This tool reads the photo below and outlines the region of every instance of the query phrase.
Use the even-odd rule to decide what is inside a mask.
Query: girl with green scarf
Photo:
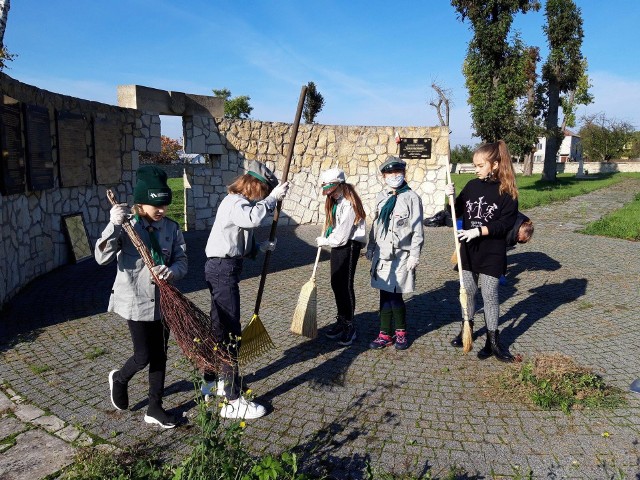
[[[386,187],[377,196],[374,222],[370,231],[366,257],[372,261],[371,270],[371,286],[380,290],[380,333],[369,345],[371,349],[381,349],[395,344],[396,349],[403,350],[408,347],[406,332],[406,309],[402,294],[415,291],[415,273],[423,243],[423,211],[421,198],[409,186],[406,181],[406,162],[396,157],[389,157],[380,168]]]

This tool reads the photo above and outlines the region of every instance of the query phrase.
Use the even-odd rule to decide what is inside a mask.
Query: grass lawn
[[[185,206],[184,199],[184,187],[183,178],[169,178],[167,182],[172,191],[172,202],[168,209],[167,216],[180,224],[183,231],[185,228],[185,219],[184,210]]]
[[[635,241],[640,241],[640,193],[635,196],[634,201],[594,222],[586,226],[587,227],[579,232],[592,235],[599,235]]]

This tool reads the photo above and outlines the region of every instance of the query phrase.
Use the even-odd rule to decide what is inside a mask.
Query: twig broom
[[[318,264],[322,248],[318,247],[317,253],[311,277],[309,281],[305,283],[301,289],[290,329],[295,334],[302,335],[311,339],[316,338],[317,334],[317,291],[315,279]]]
[[[472,350],[473,342],[473,337],[470,319],[468,315],[468,299],[466,291],[464,287],[460,251],[460,243],[458,238],[457,221],[455,209],[455,195],[449,195],[449,202],[452,218],[455,246],[455,251],[457,262],[460,288],[459,291],[459,299],[463,316],[463,325],[462,334],[463,352],[467,353]],[[447,182],[451,183],[450,151],[447,157]]]
[[[245,365],[252,360],[269,351],[275,347],[259,316],[259,310],[265,285],[271,251],[267,250],[264,261],[253,315],[250,321],[242,332],[238,361],[241,365]],[[301,90],[287,155],[284,166],[281,182],[286,182],[288,177],[289,169],[293,155],[296,139],[306,95],[307,87],[303,86]],[[275,239],[275,234],[281,208],[282,201],[278,201],[274,213],[269,238],[270,242]]]
[[[186,357],[201,371],[219,372],[222,364],[231,364],[230,355],[222,349],[214,339],[209,315],[203,312],[192,302],[188,299],[175,287],[156,275],[153,270],[155,263],[147,247],[129,221],[126,218],[123,227],[137,250],[146,266],[150,269],[154,282],[159,287],[160,295],[160,302],[163,319],[173,334],[176,342]],[[111,190],[107,190],[107,197],[112,205],[116,205],[117,201],[114,194]]]

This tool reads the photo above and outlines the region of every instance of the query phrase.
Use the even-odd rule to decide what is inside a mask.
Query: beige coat
[[[367,249],[372,256],[371,275],[371,287],[391,292],[406,293],[413,292],[415,288],[415,270],[409,271],[406,266],[409,256],[419,257],[424,242],[423,229],[423,211],[421,199],[414,191],[410,190],[399,194],[389,224],[389,229],[385,233],[383,222],[378,222],[378,217],[383,206],[392,194],[392,190],[386,189],[378,194],[376,200],[376,212],[372,227],[369,234],[369,241]]]

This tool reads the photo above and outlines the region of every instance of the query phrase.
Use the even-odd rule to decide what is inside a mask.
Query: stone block
[[[51,415],[46,415],[35,419],[34,419],[32,423],[41,426],[49,432],[54,432],[59,430],[64,427],[64,421],[55,416]]]
[[[34,406],[27,404],[22,404],[15,407],[14,413],[20,420],[30,422],[39,417],[43,416],[45,413],[44,411]]]
[[[34,429],[21,434],[16,437],[16,444],[11,448],[3,452],[0,464],[0,477],[4,480],[28,480],[39,479],[51,476],[73,462],[74,454],[74,449],[69,445],[60,439],[50,435],[42,430]]]

